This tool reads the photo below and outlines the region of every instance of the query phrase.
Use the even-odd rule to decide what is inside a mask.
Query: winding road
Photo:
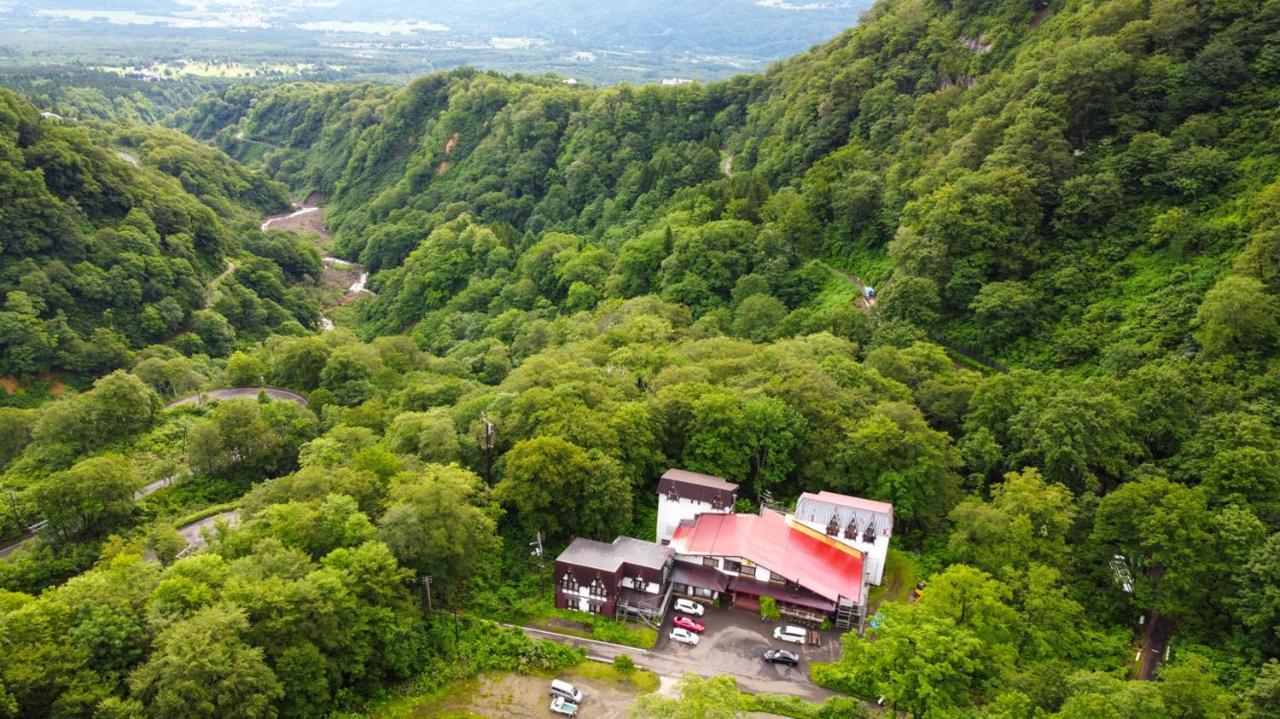
[[[204,548],[207,544],[206,532],[212,532],[218,521],[226,521],[232,527],[238,526],[240,517],[239,510],[229,510],[176,528],[179,533],[187,540],[187,545],[178,556],[184,556]]]
[[[281,389],[280,388],[226,388],[210,390],[191,396],[175,400],[166,405],[166,409],[186,405],[199,403],[205,400],[227,400],[243,398],[256,399],[260,391],[264,391],[274,400],[295,402],[301,406],[307,406],[307,399],[296,393]],[[204,547],[202,529],[212,528],[216,519],[229,519],[233,525],[238,524],[238,511],[233,510],[177,528],[189,542],[187,552]],[[136,501],[173,484],[183,475],[173,474],[144,485],[133,493],[132,498]],[[0,560],[7,559],[37,537],[34,532],[26,531],[22,538],[15,542],[0,548]]]
[[[148,483],[136,490],[132,496],[133,500],[137,501],[163,488],[170,486],[183,475],[176,473]],[[19,550],[25,545],[36,538],[36,534],[28,530],[20,540],[0,549],[0,559],[6,559]],[[182,527],[179,531],[186,528]]]
[[[267,396],[274,400],[294,402],[302,406],[307,406],[308,402],[306,398],[299,394],[285,390],[272,388],[250,387],[226,388],[209,390],[193,395],[175,400],[165,405],[165,409],[192,404],[201,404],[209,399],[219,401],[245,398],[256,399],[260,392],[265,392]]]

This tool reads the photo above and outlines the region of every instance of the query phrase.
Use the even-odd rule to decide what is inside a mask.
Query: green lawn
[[[899,550],[891,548],[888,553],[882,585],[871,588],[868,599],[869,614],[873,614],[882,602],[906,602],[912,589],[919,580],[919,570],[909,555]]]

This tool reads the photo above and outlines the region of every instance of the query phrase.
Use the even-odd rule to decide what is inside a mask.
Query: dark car
[[[794,667],[798,666],[799,660],[798,656],[790,651],[778,649],[768,649],[763,654],[763,658],[766,662]]]

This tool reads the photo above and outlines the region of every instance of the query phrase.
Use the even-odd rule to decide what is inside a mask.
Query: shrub
[[[760,597],[760,614],[762,619],[766,621],[771,621],[779,619],[781,615],[780,611],[774,598],[767,596]]]
[[[613,664],[618,672],[625,675],[630,674],[635,671],[636,667],[632,658],[626,654],[619,654],[613,659]]]

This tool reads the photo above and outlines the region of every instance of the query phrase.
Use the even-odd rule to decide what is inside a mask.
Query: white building
[[[658,481],[658,512],[656,530],[657,541],[663,545],[669,544],[677,526],[683,521],[691,520],[703,513],[727,514],[732,512],[737,498],[738,486],[719,477],[674,468],[668,470]]]
[[[794,516],[797,521],[810,528],[862,552],[866,556],[865,573],[867,582],[872,585],[881,585],[893,526],[893,506],[888,503],[822,491],[816,494],[804,492],[797,501]]]

